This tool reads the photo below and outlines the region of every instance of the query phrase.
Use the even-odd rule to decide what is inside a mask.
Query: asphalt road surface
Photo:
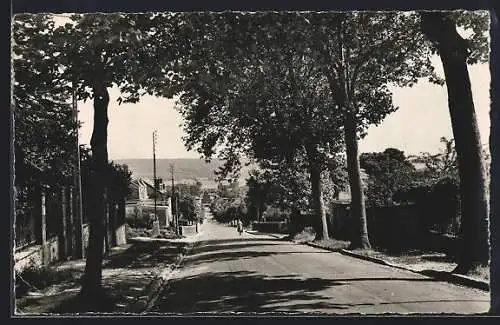
[[[238,234],[235,227],[222,226],[208,219],[203,226],[203,232],[197,245],[172,277],[152,307],[151,312],[188,314],[202,312],[219,314],[234,313],[272,313],[371,314],[394,313],[400,314],[419,313],[447,313],[470,314],[487,312],[489,307],[489,293],[436,280],[420,275],[327,251],[276,239],[266,235]]]

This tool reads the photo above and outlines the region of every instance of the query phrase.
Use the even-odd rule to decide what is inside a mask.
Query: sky
[[[392,88],[394,104],[400,108],[390,115],[378,126],[372,126],[368,129],[367,136],[358,143],[360,152],[378,152],[390,147],[402,150],[408,155],[424,152],[437,153],[441,147],[440,140],[442,136],[449,138],[453,137],[448,107],[446,86],[439,86],[422,81],[411,88]],[[187,151],[182,140],[184,133],[181,127],[183,121],[181,116],[174,108],[176,101],[148,96],[143,97],[139,103],[118,105],[116,101],[120,92],[113,87],[110,91],[108,141],[109,159],[140,158],[152,158],[152,132],[157,129],[158,135],[156,158],[199,158],[199,153]],[[473,95],[482,144],[487,144],[489,135],[489,115],[490,101],[489,97],[490,75],[488,64],[478,64],[469,67]],[[80,143],[89,145],[93,124],[93,109],[91,101],[79,102],[79,120],[84,124],[80,130]],[[442,74],[442,64],[437,56],[432,60],[438,72]]]
[[[411,88],[392,88],[394,104],[399,107],[397,111],[386,117],[380,125],[369,127],[366,137],[359,141],[359,152],[373,152],[382,151],[390,147],[400,149],[408,155],[414,155],[424,152],[437,153],[441,148],[440,137],[453,138],[448,103],[446,86],[434,85],[424,80]],[[156,152],[157,158],[199,158],[199,153],[186,150],[182,140],[184,133],[181,127],[183,121],[181,115],[174,109],[175,100],[145,96],[139,103],[118,105],[116,100],[119,96],[119,91],[114,88],[110,90],[108,138],[109,159],[138,158],[152,158],[152,132],[157,129],[158,137]],[[489,138],[490,78],[489,64],[477,64],[469,67],[473,97],[482,144],[487,146]],[[93,126],[93,109],[91,101],[79,102],[79,119],[83,124],[80,130],[80,143],[89,145]],[[68,22],[69,14],[55,14],[56,25]],[[442,67],[439,57],[435,56],[432,61],[439,75],[443,76]],[[458,29],[459,33],[465,37],[466,31]]]

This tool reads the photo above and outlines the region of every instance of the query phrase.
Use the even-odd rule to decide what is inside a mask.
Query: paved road
[[[224,313],[242,312],[247,313],[320,313],[335,314],[358,313],[370,314],[377,313],[455,313],[466,314],[487,312],[489,305],[489,293],[439,281],[416,274],[303,245],[299,245],[262,235],[243,234],[240,238],[235,228],[223,226],[209,220],[204,225],[199,244],[185,260],[182,267],[175,273],[153,307],[150,312],[173,313],[193,313],[197,312]]]

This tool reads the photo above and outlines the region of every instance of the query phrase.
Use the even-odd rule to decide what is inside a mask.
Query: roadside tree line
[[[92,99],[94,104],[94,128],[91,141],[93,178],[92,189],[94,211],[90,215],[90,245],[82,291],[84,297],[101,298],[102,245],[105,185],[103,181],[108,161],[107,138],[109,87],[118,87],[122,93],[117,102],[137,103],[144,94],[179,99],[179,109],[185,121],[186,145],[208,160],[216,156],[227,162],[218,175],[223,179],[237,174],[243,156],[261,164],[294,165],[308,172],[317,238],[328,238],[322,181],[330,165],[341,155],[345,156],[352,199],[351,206],[357,230],[351,241],[353,247],[369,248],[364,195],[361,180],[358,140],[365,135],[368,126],[379,123],[396,109],[388,85],[411,86],[423,78],[447,86],[450,112],[457,152],[462,205],[463,247],[457,271],[464,272],[476,265],[488,262],[488,215],[479,137],[466,65],[488,60],[487,39],[488,16],[483,13],[394,12],[304,13],[174,13],[73,15],[70,23],[57,27],[49,15],[17,15],[14,19],[14,69],[17,77],[19,63],[29,66],[47,85],[49,91],[76,92],[79,100]],[[443,62],[446,80],[440,80],[429,59],[436,52]],[[30,94],[30,79],[19,80],[25,94]],[[466,39],[457,33],[457,26],[471,31]]]

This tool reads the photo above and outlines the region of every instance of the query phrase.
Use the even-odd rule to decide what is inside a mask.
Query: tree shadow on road
[[[173,280],[162,293],[151,312],[160,313],[176,313],[185,314],[203,312],[222,314],[227,313],[274,313],[283,311],[290,312],[315,312],[327,310],[331,314],[344,313],[349,309],[357,307],[368,307],[380,304],[395,304],[399,302],[390,302],[368,301],[351,303],[339,302],[330,296],[326,296],[321,293],[325,289],[347,285],[351,281],[433,281],[432,279],[420,278],[374,278],[332,279],[310,278],[287,276],[270,277],[247,271],[233,272],[207,273],[200,275]],[[459,300],[448,301],[444,300],[441,302],[459,302]],[[402,303],[420,303],[415,301],[401,302]],[[438,302],[429,300],[421,303]],[[339,298],[343,295],[339,292]]]
[[[240,243],[261,242],[270,243],[274,242],[277,244],[279,244],[283,241],[278,239],[272,238],[259,238],[249,237],[251,238],[245,237],[235,237],[237,238],[221,239],[217,239],[205,240],[200,242],[201,245],[216,245],[223,244]]]
[[[263,251],[241,250],[234,250],[233,252],[229,246],[218,251],[206,253],[196,254],[186,257],[185,261],[185,265],[190,267],[197,266],[201,264],[215,262],[226,262],[236,260],[244,260],[275,255],[296,254],[302,254],[306,253],[311,254],[332,254],[328,251],[319,251],[315,252],[307,251]],[[250,246],[246,246],[247,248]]]
[[[267,256],[285,254],[299,254],[303,253],[314,254],[330,254],[330,251],[297,251],[293,250],[281,251],[275,248],[285,243],[278,240],[263,238],[240,238],[236,239],[209,240],[201,242],[192,250],[190,255],[186,257],[185,265],[194,266],[205,263],[248,259]],[[290,243],[285,244],[290,245]]]
[[[207,273],[202,275],[173,280],[162,294],[157,302],[153,312],[170,313],[213,312],[229,313],[234,312],[269,312],[274,311],[274,307],[266,305],[293,300],[326,299],[313,293],[334,285],[342,285],[330,280],[315,278],[303,279],[290,277],[286,278],[275,278],[267,277],[248,271],[239,271],[241,272]]]
[[[247,241],[243,243],[231,242],[222,244],[216,243],[208,244],[204,243],[197,246],[193,251],[193,252],[197,254],[210,252],[224,250],[233,250],[248,248],[248,247],[263,246],[280,245],[280,243],[251,241]]]

